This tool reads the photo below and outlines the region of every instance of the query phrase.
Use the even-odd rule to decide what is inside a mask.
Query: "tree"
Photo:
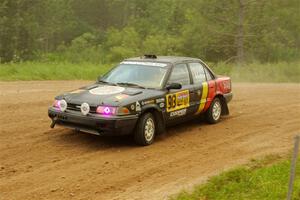
[[[126,56],[137,55],[147,52],[170,55],[181,55],[197,57],[214,62],[223,61],[227,62],[234,61],[242,63],[255,60],[270,62],[282,60],[294,60],[300,57],[300,29],[299,0],[289,0],[285,1],[277,0],[268,1],[264,0],[143,0],[55,0],[0,0],[0,62],[4,62],[39,59],[56,54],[62,59],[62,49],[69,53],[64,54],[66,59],[77,60],[78,53],[75,49],[74,42],[83,39],[90,33],[96,38],[92,41],[88,41],[88,53],[81,54],[81,56],[92,56],[92,59],[78,59],[79,60],[94,60],[98,52],[104,52],[106,59],[100,59],[109,62],[115,61]],[[89,52],[96,50],[94,54]],[[70,56],[73,52],[75,56]]]

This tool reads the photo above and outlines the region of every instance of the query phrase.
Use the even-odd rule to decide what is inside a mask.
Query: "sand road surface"
[[[131,199],[165,199],[170,195],[176,193],[182,189],[191,187],[193,184],[205,181],[208,177],[239,164],[246,163],[249,159],[275,153],[284,153],[292,150],[293,136],[300,131],[300,84],[273,84],[233,83],[234,98],[229,106],[231,114],[216,125],[209,125],[199,119],[167,129],[166,133],[157,137],[153,145],[145,147],[139,147],[135,145],[130,137],[119,137],[107,138],[75,132],[66,128],[58,127],[54,129],[49,129],[50,121],[47,115],[47,107],[52,104],[54,96],[62,92],[77,88],[90,83],[85,81],[34,81],[30,82],[0,82],[0,200],[62,199],[118,199],[122,200]]]

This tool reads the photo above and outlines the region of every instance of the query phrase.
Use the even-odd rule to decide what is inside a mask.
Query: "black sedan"
[[[72,91],[57,96],[53,104],[48,110],[48,114],[52,121],[51,127],[53,128],[56,124],[75,129],[79,131],[100,135],[118,135],[133,134],[136,142],[140,145],[148,145],[153,143],[155,135],[163,131],[166,126],[178,123],[197,116],[201,113],[205,113],[207,118],[210,123],[215,123],[219,121],[221,115],[228,114],[227,102],[229,102],[232,96],[230,79],[228,77],[218,78],[200,59],[181,57],[157,57],[154,55],[147,55],[142,57],[127,59],[122,62],[106,74],[98,79],[94,84]]]

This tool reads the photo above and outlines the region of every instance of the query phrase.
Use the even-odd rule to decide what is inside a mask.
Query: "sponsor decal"
[[[178,110],[189,107],[189,90],[184,90],[179,92],[166,95],[167,102],[166,103],[167,108],[167,112],[171,112],[177,110]]]
[[[125,64],[136,65],[141,65],[152,66],[165,67],[168,65],[164,63],[148,62],[142,62],[128,61],[124,61],[122,62],[121,63],[121,64]]]
[[[160,109],[161,108],[164,108],[165,104],[163,102],[159,104]]]
[[[182,109],[180,110],[175,111],[171,112],[170,113],[170,117],[177,117],[181,116],[186,115],[186,113],[187,109]]]
[[[70,92],[68,93],[75,94],[80,93],[84,91],[86,91],[82,89],[78,89]]]
[[[119,100],[120,100],[124,99],[128,97],[129,96],[125,94],[121,94],[114,97]]]
[[[152,100],[145,100],[147,101],[142,101],[141,104],[143,105],[152,104],[156,101]]]
[[[139,102],[137,101],[135,106],[136,108],[137,113],[139,111],[141,111],[141,106]]]
[[[133,103],[130,107],[131,110],[134,110],[135,109],[135,105]]]
[[[203,110],[207,101],[208,91],[208,84],[207,82],[203,82],[202,85],[202,93],[200,101],[200,104],[196,113],[197,114],[201,113]]]
[[[124,91],[125,89],[125,88],[117,86],[99,86],[101,87],[97,87],[93,89],[89,90],[90,93],[96,95],[108,95],[120,93]]]
[[[158,98],[157,100],[156,98],[156,103],[160,103],[165,102],[165,98]]]

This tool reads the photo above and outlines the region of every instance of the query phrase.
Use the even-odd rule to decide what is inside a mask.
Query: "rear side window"
[[[176,64],[173,69],[170,77],[168,82],[169,84],[174,83],[179,83],[183,85],[189,85],[190,83],[190,81],[189,72],[186,64]]]
[[[206,81],[206,77],[205,73],[204,68],[200,63],[191,63],[189,64],[192,75],[193,80],[194,84],[198,84]]]
[[[204,67],[206,75],[206,77],[208,81],[213,79],[213,77],[210,71],[205,67]]]

